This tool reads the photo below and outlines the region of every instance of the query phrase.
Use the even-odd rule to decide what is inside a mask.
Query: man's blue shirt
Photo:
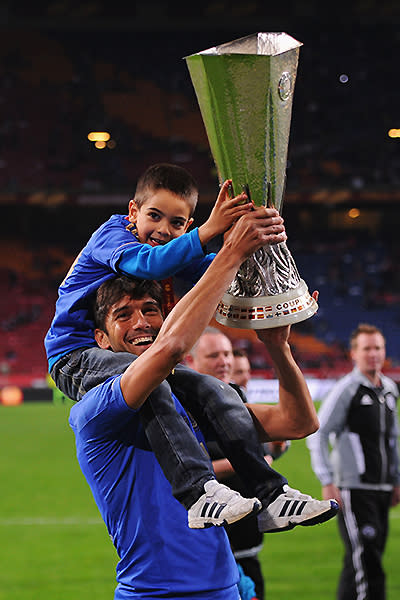
[[[60,286],[55,315],[45,339],[45,347],[50,369],[56,361],[64,355],[78,348],[96,346],[94,339],[94,325],[91,311],[91,307],[96,291],[104,281],[121,274],[138,277],[142,279],[159,280],[176,275],[194,284],[199,279],[214,258],[214,254],[205,255],[199,237],[197,228],[162,246],[153,247],[139,242],[126,228],[129,223],[125,215],[114,215],[96,230],[73,264],[68,274]]]
[[[120,388],[120,376],[116,376],[89,391],[80,402],[72,407],[69,422],[75,434],[78,459],[120,558],[117,567],[117,581],[116,600],[166,598],[184,600],[238,600],[238,572],[224,529],[213,527],[202,530],[193,530],[188,527],[186,510],[172,495],[171,488],[147,442],[138,413],[127,406]],[[175,397],[176,409],[185,416],[184,409]],[[196,431],[195,435],[204,443],[201,433]]]

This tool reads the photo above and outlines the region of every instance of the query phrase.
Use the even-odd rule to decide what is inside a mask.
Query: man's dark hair
[[[106,319],[111,307],[125,296],[135,299],[140,299],[145,296],[149,296],[156,301],[162,312],[162,287],[158,282],[150,280],[145,280],[134,278],[129,278],[121,276],[107,280],[98,288],[93,308],[95,326],[103,331],[106,331],[105,326]]]
[[[246,351],[240,348],[234,348],[233,351],[233,356],[236,357],[243,357],[248,358],[248,355]]]
[[[155,192],[160,189],[168,190],[180,197],[187,203],[190,209],[190,216],[192,216],[196,207],[198,196],[198,187],[193,177],[187,170],[180,166],[167,163],[161,163],[150,166],[138,179],[135,195],[133,199],[139,209],[149,198]]]

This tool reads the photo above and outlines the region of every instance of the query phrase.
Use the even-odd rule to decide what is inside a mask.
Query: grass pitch
[[[0,406],[0,566],[0,600],[112,600],[115,586],[115,568],[117,557],[83,476],[80,471],[75,454],[74,436],[68,425],[69,406],[37,403],[11,407]],[[334,600],[342,553],[342,547],[334,520],[320,526],[296,529],[289,532],[266,535],[261,557],[266,580],[267,598],[279,600]],[[311,470],[308,452],[303,441],[296,441],[275,466],[286,475],[291,485],[320,498],[320,487]],[[400,596],[400,572],[397,566],[400,543],[400,507],[391,510],[389,539],[385,556],[385,562],[388,579],[388,600],[397,600]]]

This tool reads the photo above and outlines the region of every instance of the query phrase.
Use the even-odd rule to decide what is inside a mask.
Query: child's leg
[[[167,378],[172,390],[177,395],[184,406],[195,418],[203,432],[216,440],[231,463],[234,469],[250,492],[259,498],[266,506],[287,481],[283,476],[268,465],[264,458],[260,442],[250,414],[245,405],[235,390],[230,386],[211,376],[202,375],[182,365],[177,365],[172,375]]]
[[[55,363],[50,373],[57,387],[68,397],[74,401],[78,401],[82,398],[84,394],[97,385],[102,383],[111,376],[120,374],[138,357],[126,352],[122,352],[116,353],[96,347],[89,347],[76,350],[64,356]]]
[[[176,389],[183,404],[196,418],[204,432],[214,433],[216,440],[246,487],[260,499],[264,508],[257,517],[259,530],[263,532],[287,531],[298,525],[309,526],[324,522],[336,515],[340,506],[333,500],[315,500],[311,497],[289,487],[285,478],[277,472],[270,468],[265,460],[252,419],[241,398],[231,387],[212,377],[202,377],[185,367],[179,365],[168,379],[173,391]],[[210,427],[205,427],[208,421]]]
[[[141,421],[150,445],[167,479],[171,483],[173,495],[188,509],[204,492],[204,482],[215,478],[210,459],[199,443],[189,426],[177,411],[167,381],[153,391],[140,410]],[[56,363],[51,373],[57,387],[72,400],[79,401],[85,393],[111,376],[121,374],[137,358],[133,354],[120,352],[116,353],[95,347],[74,351]]]
[[[211,479],[215,479],[211,461],[206,451],[199,443],[185,419],[177,412],[170,388],[166,380],[153,391],[141,408],[139,412],[142,424],[151,447],[166,477],[171,484],[174,497],[188,509],[204,492],[204,483]]]
[[[188,524],[190,528],[200,528],[234,522],[248,515],[259,511],[262,503],[256,498],[244,498],[237,492],[232,491],[216,481],[211,461],[207,453],[199,443],[189,424],[177,411],[168,383],[165,381],[153,391],[142,406],[139,412],[143,426],[152,449],[166,477],[170,483],[174,497],[188,510]]]

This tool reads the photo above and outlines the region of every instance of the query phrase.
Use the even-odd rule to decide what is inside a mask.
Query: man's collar
[[[370,388],[375,388],[378,386],[375,386],[367,376],[361,372],[359,368],[355,366],[353,369],[353,373],[359,382],[363,385]],[[381,382],[383,381],[383,374],[380,372],[378,372],[378,375]]]

